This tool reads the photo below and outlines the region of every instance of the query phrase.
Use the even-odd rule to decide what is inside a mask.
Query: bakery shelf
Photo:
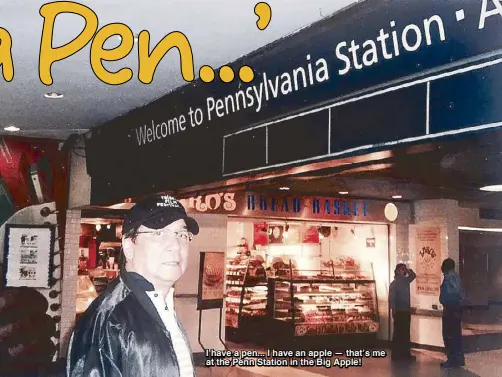
[[[269,282],[269,314],[273,321],[280,321],[282,330],[293,336],[320,335],[337,335],[357,333],[373,334],[379,331],[378,305],[376,287],[372,266],[366,271],[361,270],[358,262],[351,259],[350,269],[331,268],[331,275],[327,275],[326,270],[318,271],[308,271],[308,274],[293,268],[290,261],[290,269]],[[348,276],[352,279],[341,279],[340,276]]]
[[[265,270],[261,263],[252,257],[239,256],[227,262],[226,287],[226,306],[232,310],[231,315],[226,315],[226,335],[229,340],[238,341],[245,341],[251,334],[255,334],[257,329],[264,328],[263,324],[267,319],[267,309],[268,291],[267,280]]]
[[[290,283],[299,284],[320,284],[328,282],[330,283],[334,282],[344,284],[354,284],[375,283],[375,280],[349,279],[335,279],[334,277],[323,279],[300,279],[296,278],[294,279],[290,279],[281,277],[275,279],[278,281],[282,281]]]

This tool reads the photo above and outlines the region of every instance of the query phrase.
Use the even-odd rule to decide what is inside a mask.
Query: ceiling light
[[[489,232],[493,232],[502,233],[502,228],[487,228],[475,227],[459,226],[458,228],[459,230],[470,231]]]
[[[502,185],[500,184],[498,185],[493,185],[485,186],[480,188],[481,191],[496,192],[502,192]]]
[[[15,126],[9,126],[4,128],[5,131],[14,132],[20,131],[20,128],[19,128]]]
[[[285,187],[280,187],[279,190],[286,191],[291,190],[289,189],[291,188],[287,187],[283,186]]]
[[[63,98],[64,95],[60,93],[53,92],[49,92],[44,94],[45,98],[52,99],[58,99]]]
[[[402,199],[402,196],[400,195],[395,195],[391,197],[394,199]]]
[[[391,221],[389,222],[393,222],[397,219],[398,215],[398,210],[396,206],[392,203],[388,203],[385,207],[384,210],[384,214],[387,220]]]
[[[347,195],[350,193],[347,191],[340,191],[339,194],[342,195]]]

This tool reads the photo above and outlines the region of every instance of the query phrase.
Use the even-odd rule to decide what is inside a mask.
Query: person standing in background
[[[46,369],[51,368],[53,358],[56,352],[56,347],[51,339],[56,336],[56,321],[47,313],[49,303],[44,295],[33,288],[22,287],[14,288],[2,288],[1,283],[2,264],[0,266],[0,376],[38,376]]]
[[[410,284],[416,279],[416,273],[405,265],[401,263],[396,265],[395,272],[395,277],[389,288],[389,302],[392,312],[394,327],[392,349],[392,360],[414,360],[414,356],[410,353],[410,326],[411,320],[410,297]]]
[[[447,356],[447,361],[441,364],[442,367],[448,369],[461,367],[465,365],[465,361],[462,337],[461,317],[462,315],[461,305],[464,298],[464,293],[461,284],[460,276],[455,272],[455,262],[449,258],[443,261],[441,268],[444,278],[440,288],[440,293],[439,302],[443,305],[442,326],[442,330],[446,356]]]

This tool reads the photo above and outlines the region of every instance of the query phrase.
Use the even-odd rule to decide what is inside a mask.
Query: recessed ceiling
[[[0,26],[9,31],[13,41],[12,50],[14,65],[14,79],[9,83],[0,78],[0,134],[8,134],[3,127],[14,126],[21,128],[15,135],[64,139],[73,133],[80,133],[154,100],[182,85],[186,84],[181,75],[178,52],[174,49],[167,54],[156,70],[153,82],[149,85],[141,84],[137,78],[137,47],[122,61],[104,64],[109,71],[117,71],[124,67],[130,67],[134,73],[133,80],[121,86],[106,85],[95,76],[90,65],[90,44],[74,55],[52,65],[53,85],[49,87],[40,82],[38,71],[38,65],[43,19],[39,13],[40,6],[51,1],[17,0],[2,2],[0,17]],[[266,30],[261,31],[256,27],[255,0],[127,0],[87,0],[78,2],[89,7],[97,14],[100,27],[117,22],[126,24],[135,33],[147,29],[150,33],[152,46],[157,44],[163,37],[173,31],[182,31],[190,41],[193,53],[196,76],[200,67],[205,64],[217,68],[335,12],[355,1],[351,0],[268,0],[272,10],[272,19]],[[78,15],[64,14],[57,17],[54,30],[53,47],[61,46],[71,41],[84,29],[85,20]],[[105,47],[111,48],[119,44],[119,37],[111,39]],[[63,94],[63,98],[46,98],[45,93]]]
[[[489,184],[502,184],[502,176],[499,158],[502,152],[499,141],[502,140],[502,130],[483,135],[480,134],[463,140],[448,141],[408,147],[401,150],[397,149],[380,154],[387,157],[382,161],[364,161],[364,156],[351,158],[353,162],[331,167],[329,160],[325,168],[284,176],[276,176],[256,180],[249,176],[250,180],[224,189],[230,191],[239,190],[256,191],[281,195],[345,196],[392,201],[411,201],[433,199],[453,199],[458,201],[462,207],[502,210],[502,192],[486,192],[479,189]],[[184,191],[175,195],[182,197],[196,196],[222,189],[219,185],[205,188],[201,186],[194,191]],[[120,203],[107,209],[100,208],[101,212],[118,213],[131,207],[133,203]]]
[[[472,206],[482,208],[502,209],[502,192],[490,192],[480,191],[481,186],[502,184],[502,173],[500,169],[502,161],[502,150],[500,142],[502,138],[502,130],[484,134],[480,134],[464,139],[424,145],[419,150],[413,147],[405,148],[406,152],[396,149],[382,162],[376,161],[358,164],[354,167],[338,167],[296,176],[261,182],[258,187],[263,190],[276,190],[282,186],[288,186],[292,192],[319,195],[332,196],[342,192],[349,192],[349,196],[389,200],[455,199],[461,202],[463,206]]]
[[[122,224],[122,220],[117,219],[103,218],[82,218],[80,222],[81,224],[96,225],[118,224]]]

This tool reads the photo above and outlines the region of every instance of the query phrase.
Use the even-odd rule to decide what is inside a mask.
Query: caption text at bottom
[[[350,349],[343,352],[334,352],[329,350],[293,351],[271,350],[262,351],[246,350],[214,350],[208,349],[206,352],[206,366],[217,367],[323,367],[328,368],[337,367],[341,368],[358,367],[363,367],[363,359],[368,358],[382,358],[388,356],[385,350],[365,350],[364,349],[354,350]]]

